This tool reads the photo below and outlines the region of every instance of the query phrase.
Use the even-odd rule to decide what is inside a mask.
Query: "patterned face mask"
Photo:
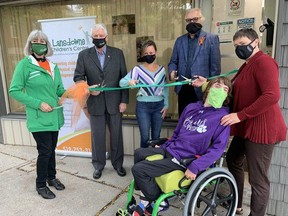
[[[227,91],[226,93],[223,87],[219,88],[211,87],[208,94],[207,98],[207,102],[212,106],[215,108],[221,108],[223,104],[223,103],[227,97]]]
[[[99,38],[95,39],[97,38],[93,38],[93,43],[97,48],[101,48],[106,45],[106,38]]]
[[[32,43],[31,45],[32,51],[36,54],[40,56],[45,55],[47,52],[47,44],[37,43]]]
[[[254,47],[253,48],[251,44],[255,41],[255,39],[252,41],[247,45],[238,45],[235,50],[236,55],[241,59],[245,60],[249,58],[252,54],[254,49],[255,49],[256,46]]]

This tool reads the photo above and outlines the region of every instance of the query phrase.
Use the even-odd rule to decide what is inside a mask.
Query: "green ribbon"
[[[129,89],[145,87],[166,87],[182,85],[191,83],[190,82],[189,80],[183,80],[185,81],[173,82],[175,83],[161,84],[138,84],[133,86],[119,87],[97,87],[89,88],[89,90],[94,91],[107,91],[120,90]]]
[[[97,87],[89,88],[89,90],[94,91],[107,91],[120,90],[129,89],[145,87],[168,87],[182,85],[188,84],[192,81],[190,80],[183,80],[185,81],[180,81],[171,83],[163,84],[138,84],[133,86],[119,87]],[[206,79],[209,80],[219,77],[224,77],[235,73],[239,70],[237,69],[234,70],[229,72],[228,72],[224,74],[219,74],[221,75],[213,76]]]
[[[211,80],[219,77],[224,77],[238,72],[238,69],[235,69],[231,71],[224,74],[219,74],[221,75],[214,76],[207,78],[207,80]]]

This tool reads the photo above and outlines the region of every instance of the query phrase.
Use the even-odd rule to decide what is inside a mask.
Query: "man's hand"
[[[120,103],[119,106],[119,112],[121,113],[125,112],[127,108],[127,104],[125,103]]]
[[[51,112],[53,109],[50,105],[44,102],[42,102],[40,108],[43,112]]]
[[[185,174],[186,178],[191,180],[195,180],[197,175],[193,173],[188,169],[185,171]]]
[[[174,70],[170,73],[170,80],[174,81],[179,79],[178,74],[178,72]]]
[[[89,90],[89,93],[94,96],[98,96],[101,92],[102,91],[95,91]],[[97,85],[92,85],[88,87],[90,88],[95,88],[100,86],[100,84],[95,84]]]

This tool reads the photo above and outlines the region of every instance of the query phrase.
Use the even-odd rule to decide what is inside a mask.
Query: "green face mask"
[[[33,43],[31,44],[32,50],[35,54],[36,54],[40,56],[45,55],[47,52],[47,45],[45,44],[37,43]]]
[[[224,88],[215,88],[213,87],[209,89],[209,92],[207,98],[207,102],[212,106],[215,108],[221,108],[223,104],[223,103],[227,97],[227,92],[224,91]]]

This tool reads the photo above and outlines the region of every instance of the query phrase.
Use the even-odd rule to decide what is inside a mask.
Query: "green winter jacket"
[[[58,66],[54,64],[49,61],[52,76],[44,69],[39,66],[37,62],[33,56],[28,56],[21,60],[17,65],[15,69],[9,91],[9,93],[12,97],[26,106],[27,123],[27,127],[30,132],[51,131],[58,131],[63,126],[64,122],[63,108],[56,109],[50,112],[45,112],[41,111],[40,107],[42,102],[45,102],[54,108],[58,106],[59,97],[61,97],[65,91]]]

